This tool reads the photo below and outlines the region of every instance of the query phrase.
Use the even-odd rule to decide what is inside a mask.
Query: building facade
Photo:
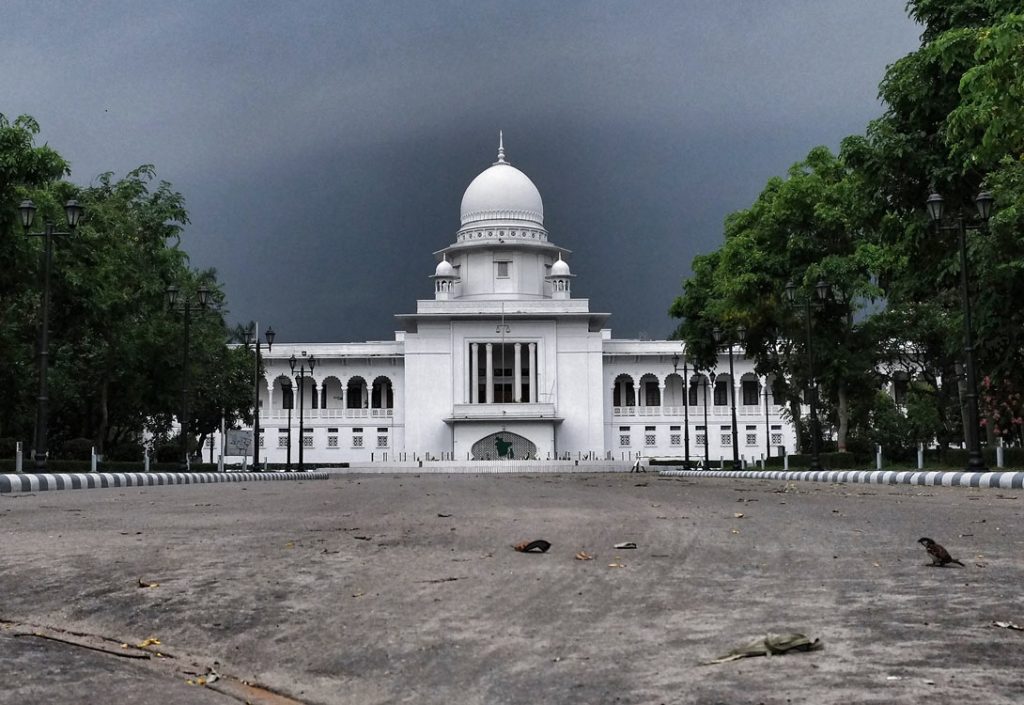
[[[433,297],[417,301],[415,313],[396,315],[399,326],[393,341],[329,344],[277,344],[264,357],[266,376],[259,385],[261,458],[283,464],[289,451],[294,464],[301,443],[306,464],[436,459],[465,460],[588,458],[628,459],[637,456],[682,456],[688,432],[691,458],[733,458],[730,394],[735,393],[739,452],[748,462],[793,446],[793,432],[771,392],[771,381],[757,376],[739,349],[734,350],[736,379],[730,378],[727,354],[723,354],[715,370],[695,372],[687,365],[688,391],[684,391],[685,350],[679,341],[615,340],[606,325],[610,314],[590,312],[589,300],[572,296],[574,278],[567,261],[571,253],[553,242],[544,226],[543,201],[533,182],[507,160],[500,140],[497,160],[471,182],[462,199],[459,228],[452,243],[434,253]],[[312,358],[313,372],[300,376],[297,371]],[[298,363],[294,374],[289,361],[293,355]]]

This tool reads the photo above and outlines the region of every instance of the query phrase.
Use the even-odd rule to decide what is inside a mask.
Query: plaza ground
[[[661,478],[647,475],[338,476],[320,481],[58,491],[0,496],[0,525],[4,548],[0,574],[0,660],[4,672],[1,703],[230,703],[235,702],[372,703],[948,703],[997,705],[1024,702],[1024,632],[991,626],[994,621],[1024,623],[1024,530],[1024,492],[1009,490]],[[760,634],[793,631],[824,640],[822,651],[701,665]],[[918,537],[933,536],[966,564],[966,568],[930,569]],[[151,637],[166,656],[145,661],[114,655],[124,642],[126,654]],[[547,554],[517,554],[510,544],[539,537],[554,544]],[[234,696],[186,683],[213,669]],[[250,695],[238,695],[245,682],[261,686]],[[614,543],[636,542],[636,550],[615,550]],[[587,562],[574,559],[581,550],[595,556]]]

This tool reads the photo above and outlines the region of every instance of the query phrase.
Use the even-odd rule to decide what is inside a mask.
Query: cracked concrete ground
[[[1024,632],[992,627],[993,620],[1024,624],[1024,495],[1019,491],[669,478],[603,474],[564,476],[339,476],[326,481],[83,490],[0,496],[0,526],[4,548],[0,566],[0,703],[223,703],[242,702],[359,703],[913,703],[921,702],[998,705],[1024,702]],[[825,641],[822,651],[704,666],[700,664],[766,632],[798,631]],[[145,662],[30,635],[44,626],[134,645],[155,636],[165,657]],[[186,679],[210,671],[262,689],[244,697],[187,684]],[[931,535],[968,567],[931,569],[918,537]],[[553,542],[547,554],[516,554],[510,544],[537,537]],[[624,540],[637,543],[636,551],[611,548]],[[574,560],[580,550],[594,555],[594,561]]]

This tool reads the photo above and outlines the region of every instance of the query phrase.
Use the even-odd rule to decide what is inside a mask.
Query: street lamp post
[[[967,471],[984,472],[987,468],[982,457],[980,445],[977,377],[970,306],[968,264],[966,242],[966,233],[968,229],[982,229],[990,217],[994,199],[990,192],[982,192],[976,197],[975,202],[981,223],[972,227],[965,223],[965,216],[961,209],[954,218],[943,219],[943,199],[938,193],[931,193],[926,204],[930,220],[941,231],[955,230],[958,234],[960,265],[964,336],[964,350],[967,380],[966,406],[967,418],[965,433],[969,456]]]
[[[733,337],[729,335],[728,344],[728,351],[730,382],[730,398],[732,431],[733,461],[733,471],[743,470],[739,455],[738,448],[738,429],[736,411],[734,362],[733,353],[734,344]],[[716,327],[713,332],[716,343],[720,344],[726,340],[726,335],[721,328]],[[745,339],[746,331],[745,327],[739,326],[735,332],[735,338],[741,342]]]
[[[259,472],[260,426],[259,383],[261,368],[261,342],[259,338],[259,324],[254,322],[252,327],[246,333],[246,344],[254,344],[256,355],[254,373],[254,438],[253,469]],[[276,336],[272,327],[268,327],[265,333],[268,352],[272,350],[272,343]]]
[[[297,365],[299,369],[299,430],[300,434],[299,443],[299,472],[304,472],[304,381],[307,370],[307,363],[309,373],[311,376],[316,362],[313,355],[306,357],[306,353],[303,351],[301,360],[297,360],[294,354],[290,357],[289,362],[293,376]]]
[[[184,332],[182,381],[182,415],[180,424],[181,430],[182,458],[179,467],[179,471],[186,472],[189,467],[189,441],[192,431],[192,425],[189,407],[190,367],[190,327],[192,311],[197,306],[204,311],[208,307],[210,289],[202,285],[198,288],[195,302],[188,296],[182,296],[178,286],[171,284],[165,291],[169,309],[182,315]]]
[[[43,287],[38,356],[39,392],[37,398],[37,411],[34,444],[34,463],[37,471],[45,471],[47,459],[48,415],[48,386],[47,379],[48,365],[50,277],[54,236],[69,236],[74,232],[85,209],[75,200],[68,200],[64,207],[68,231],[57,231],[52,220],[47,220],[42,232],[30,233],[28,231],[32,224],[36,208],[31,200],[23,200],[19,208],[21,223],[26,235],[44,237],[43,272]]]
[[[797,286],[791,281],[785,286],[785,294],[788,302],[792,305],[803,303],[804,308],[807,354],[808,376],[808,399],[811,424],[811,442],[812,454],[810,471],[822,471],[820,459],[820,424],[817,405],[818,387],[815,375],[815,369],[812,345],[812,297],[805,294],[798,301],[797,296]],[[816,285],[815,289],[818,305],[823,305],[832,287],[822,278]]]
[[[292,411],[294,407],[294,395],[292,387],[292,381],[288,379],[286,384],[282,383],[282,402],[284,407],[288,412],[286,447],[286,471],[291,472],[291,442],[292,420]]]
[[[712,373],[708,369],[709,375],[702,375],[703,407],[703,417],[705,434],[704,441],[704,460],[705,458],[704,469],[706,470],[710,469],[709,459],[710,460],[709,444],[710,432],[708,424],[708,388],[711,382],[711,377]]]
[[[683,391],[684,427],[684,466],[688,471],[690,468],[689,420],[688,422],[689,391],[688,386],[689,382],[688,375],[688,364],[685,355],[683,357],[683,370],[684,374]],[[673,356],[673,367],[674,373],[678,373],[678,366],[680,358],[678,353]]]

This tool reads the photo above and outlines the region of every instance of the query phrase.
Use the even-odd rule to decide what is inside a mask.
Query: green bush
[[[54,459],[71,460],[83,460],[87,461],[91,460],[92,451],[94,447],[94,443],[92,439],[86,438],[75,438],[65,441],[53,455]]]
[[[2,437],[0,440],[0,458],[15,458],[16,450],[17,439],[8,437]],[[23,453],[27,454],[28,450],[23,448]]]

